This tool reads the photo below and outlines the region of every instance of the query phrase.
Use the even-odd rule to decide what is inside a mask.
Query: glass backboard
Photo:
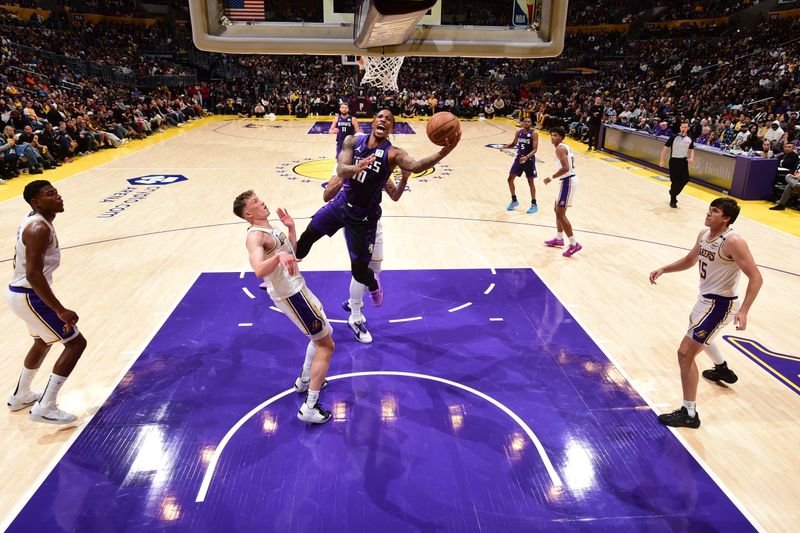
[[[518,58],[551,57],[560,54],[563,46],[568,0],[439,0],[416,27],[408,41],[401,45],[366,49],[358,49],[353,42],[354,3],[361,0],[189,0],[194,43],[201,50],[230,53],[397,56],[509,57]]]

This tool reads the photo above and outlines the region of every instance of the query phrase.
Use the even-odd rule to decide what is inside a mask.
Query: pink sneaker
[[[382,303],[384,295],[381,284],[379,276],[375,274],[375,279],[378,284],[378,289],[374,291],[370,291],[370,296],[372,303],[375,307],[379,307]]]
[[[562,255],[565,257],[570,257],[581,250],[582,250],[582,247],[580,243],[576,243],[575,245],[571,245],[567,248],[566,252],[565,250]]]
[[[553,238],[553,239],[545,241],[544,242],[545,245],[549,247],[563,247],[564,243],[564,239]]]

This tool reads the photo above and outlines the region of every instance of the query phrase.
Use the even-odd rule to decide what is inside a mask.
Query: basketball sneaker
[[[659,415],[658,420],[661,424],[672,427],[686,427],[695,429],[699,427],[700,425],[699,413],[696,412],[694,417],[689,417],[687,407],[681,407],[681,408],[670,413]]]
[[[536,204],[532,204],[530,208],[527,210],[527,214],[534,214],[538,212],[538,205]]]
[[[295,382],[294,387],[296,392],[300,394],[305,393],[309,390],[309,386],[310,380],[304,381],[302,377],[298,377]],[[325,379],[322,385],[322,389],[325,389],[328,385],[328,381],[329,380]]]
[[[301,421],[312,424],[322,424],[328,421],[331,417],[331,413],[327,411],[317,402],[313,408],[308,407],[306,403],[303,403],[298,411],[297,416]]]
[[[349,300],[346,300],[342,302],[342,309],[346,311],[348,314],[352,313],[351,306],[350,308]],[[362,319],[365,324],[367,320],[362,307]]]
[[[77,416],[65,412],[59,409],[55,406],[45,407],[39,401],[32,406],[29,416],[30,420],[41,422],[61,425],[73,423],[77,420]]]
[[[378,307],[382,304],[384,295],[384,291],[383,291],[379,276],[376,273],[375,279],[378,284],[378,288],[374,291],[369,291],[371,301],[374,306]]]
[[[372,337],[366,326],[366,321],[364,320],[356,322],[351,315],[348,319],[348,324],[353,332],[357,341],[366,344],[372,343]]]
[[[549,240],[544,241],[544,244],[549,247],[563,247],[564,243],[563,239],[554,238]]]
[[[518,206],[519,206],[519,202],[517,201],[513,201],[509,203],[507,207],[507,210],[510,211],[514,209]]]
[[[566,251],[565,251],[561,254],[565,257],[570,257],[579,251],[583,249],[580,243],[575,243],[577,244],[571,245],[569,246]]]
[[[10,411],[18,411],[23,409],[32,405],[40,399],[41,393],[30,391],[20,395],[10,395],[7,401],[7,406]]]
[[[733,371],[729,369],[726,362],[721,363],[723,364],[713,366],[714,368],[702,371],[702,376],[708,380],[716,382],[723,381],[727,383],[732,384],[738,381],[738,376]]]

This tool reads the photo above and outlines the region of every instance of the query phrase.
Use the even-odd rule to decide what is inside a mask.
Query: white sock
[[[30,386],[35,376],[39,369],[30,369],[23,367],[21,374],[19,378],[17,387],[14,393],[15,396],[19,396],[28,393],[30,390]]]
[[[577,244],[577,241],[574,235],[574,233],[572,237],[571,235],[569,238],[570,245],[574,245]]]
[[[307,396],[305,404],[310,408],[314,407],[318,401],[320,391],[309,390]]]
[[[39,402],[44,407],[55,407],[57,403],[57,396],[62,386],[66,382],[67,377],[57,375],[54,372],[50,377],[47,385]]]
[[[310,341],[307,346],[306,350],[306,354],[301,374],[301,381],[307,382],[310,378],[311,367],[316,350],[316,346],[314,342]]]
[[[719,365],[725,362],[725,360],[718,347],[715,343],[709,343],[704,349],[707,354],[715,365]]]
[[[560,231],[558,231],[556,235],[556,238],[562,240],[563,240],[564,236],[564,233]]]
[[[350,293],[349,304],[351,311],[351,316],[355,322],[359,322],[363,319],[362,315],[363,297],[367,289],[365,285],[359,283],[353,278],[351,278],[350,287]]]
[[[690,401],[684,400],[683,402],[683,406],[687,409],[689,416],[693,418],[696,416],[696,401]]]

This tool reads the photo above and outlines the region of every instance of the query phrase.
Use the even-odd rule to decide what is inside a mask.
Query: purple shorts
[[[371,259],[376,238],[377,224],[380,218],[380,213],[371,212],[347,203],[342,196],[338,195],[335,199],[318,210],[312,218],[311,224],[318,232],[331,236],[336,233],[339,229],[344,228],[346,241],[351,260],[368,264]]]
[[[537,177],[534,157],[532,157],[523,164],[520,163],[518,158],[516,158],[510,170],[509,175],[520,177],[524,171],[527,179],[532,179]]]

